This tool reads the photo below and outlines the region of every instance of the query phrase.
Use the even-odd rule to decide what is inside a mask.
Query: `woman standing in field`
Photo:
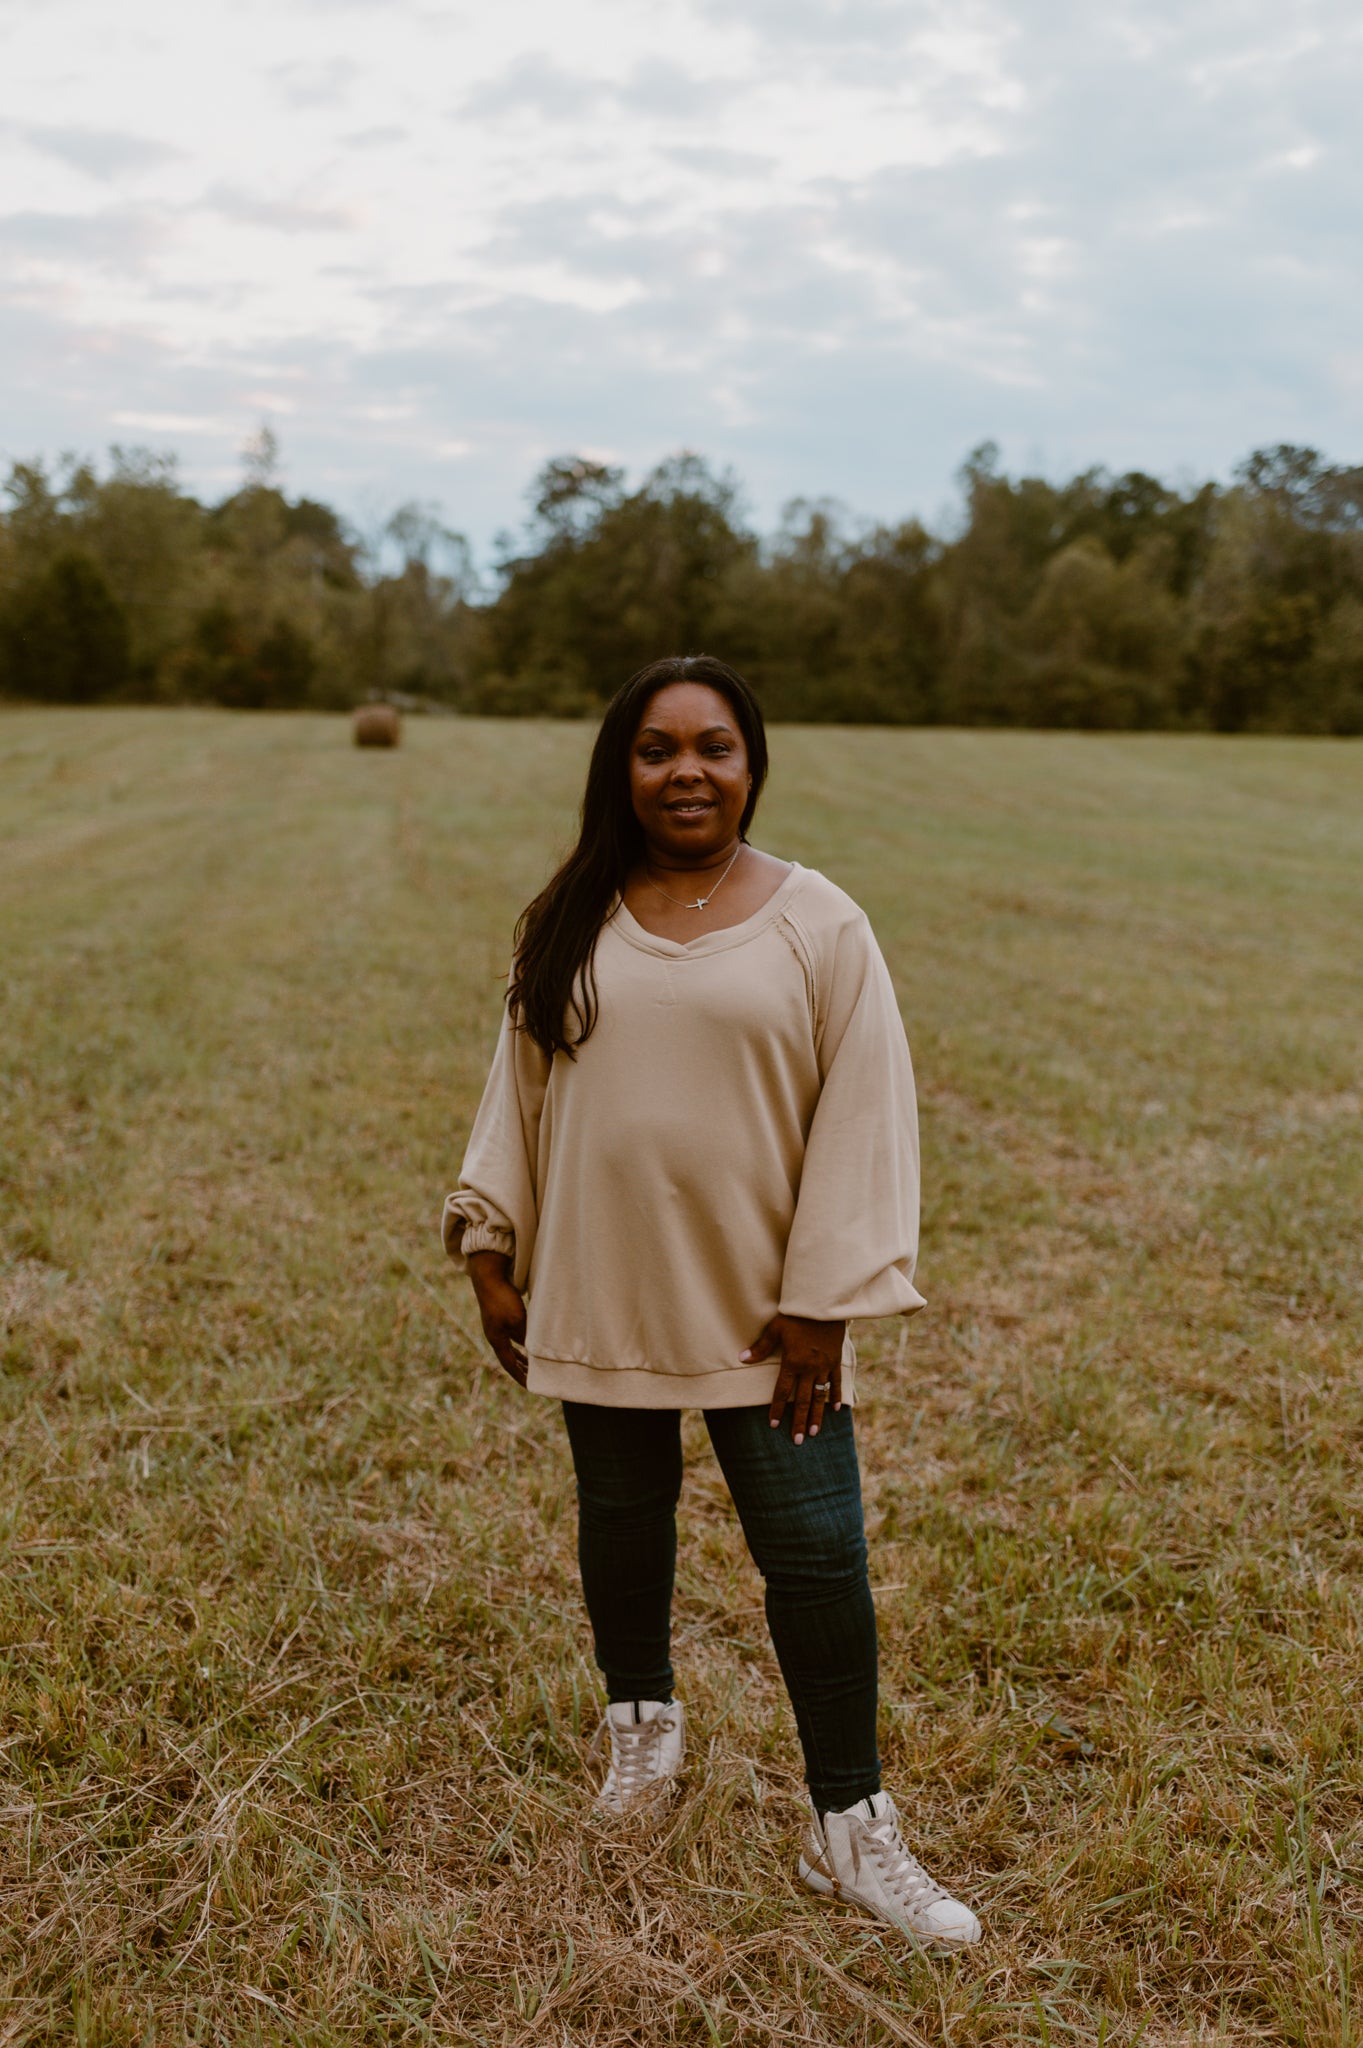
[[[768,768],[761,711],[745,682],[720,662],[703,656],[660,661],[634,675],[608,706],[592,753],[577,846],[522,917],[500,1040],[456,1193],[445,1203],[444,1242],[472,1278],[486,1335],[503,1368],[520,1386],[561,1400],[577,1474],[581,1582],[607,1691],[611,1763],[596,1804],[609,1815],[659,1811],[682,1767],[685,1722],[670,1663],[670,1617],[682,1468],[680,1410],[700,1407],[766,1590],[767,1619],[798,1724],[813,1812],[798,1868],[810,1888],[854,1902],[924,1944],[956,1949],[980,1938],[977,1918],[933,1881],[906,1848],[876,1754],[877,1646],[854,1437],[851,1318],[914,1312],[918,1195],[916,1108],[910,1058],[888,973],[863,912],[825,877],[752,848],[746,837]]]

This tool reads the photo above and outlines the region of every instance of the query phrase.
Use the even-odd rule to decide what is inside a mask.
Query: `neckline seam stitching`
[[[670,940],[648,932],[638,921],[621,898],[607,923],[614,925],[619,936],[638,950],[655,953],[664,958],[706,957],[692,950],[707,940],[725,940],[732,934],[742,934],[730,940],[731,945],[743,944],[757,937],[782,916],[788,914],[786,906],[778,901],[793,880],[807,872],[792,862],[791,871],[760,909],[738,924],[700,935],[693,941]],[[618,912],[624,909],[634,929],[619,921]]]

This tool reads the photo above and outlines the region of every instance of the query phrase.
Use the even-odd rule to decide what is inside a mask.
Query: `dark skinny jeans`
[[[778,1430],[770,1427],[766,1406],[704,1411],[707,1429],[765,1588],[765,1615],[794,1710],[812,1799],[820,1812],[845,1808],[879,1790],[876,1618],[870,1588],[852,1410],[827,1411],[818,1437],[794,1445],[790,1409]],[[564,1402],[564,1411],[575,1465],[579,1506],[579,1562],[596,1655],[611,1702],[672,1697],[670,1626],[676,1547],[675,1512],[682,1485],[680,1414],[674,1410],[637,1410]]]

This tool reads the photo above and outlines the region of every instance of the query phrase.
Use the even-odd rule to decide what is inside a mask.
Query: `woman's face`
[[[661,857],[690,862],[720,854],[735,839],[751,785],[746,748],[728,701],[718,692],[701,683],[677,682],[661,688],[647,704],[632,744],[630,762],[631,802],[650,849]]]

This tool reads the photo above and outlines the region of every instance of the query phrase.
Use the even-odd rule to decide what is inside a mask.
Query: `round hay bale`
[[[356,708],[353,721],[353,736],[355,745],[363,747],[394,747],[400,743],[401,723],[398,711],[391,705],[384,703],[372,703]]]

